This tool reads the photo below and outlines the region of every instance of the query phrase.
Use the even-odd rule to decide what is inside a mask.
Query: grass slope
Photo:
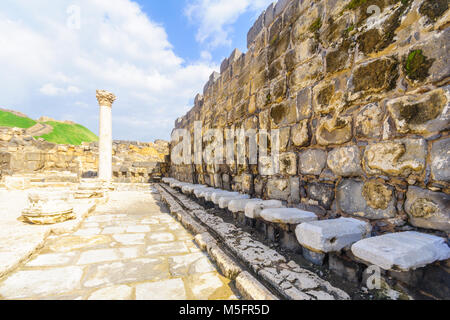
[[[35,125],[37,122],[29,118],[20,117],[9,112],[3,111],[0,110],[0,126],[7,127],[15,127],[20,128],[27,129]]]
[[[44,123],[53,126],[53,131],[50,133],[36,138],[42,138],[49,142],[60,144],[80,145],[84,142],[89,142],[98,141],[98,137],[88,129],[81,125],[77,124],[68,124],[57,122],[50,121]]]

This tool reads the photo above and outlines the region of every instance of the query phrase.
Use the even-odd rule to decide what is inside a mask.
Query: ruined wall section
[[[25,174],[39,174],[47,172],[69,172],[77,174],[79,178],[96,177],[98,166],[98,143],[85,143],[80,146],[64,145],[57,145],[41,139],[36,139],[26,134],[25,130],[17,128],[0,128],[0,168],[2,177]],[[153,143],[147,143],[120,141],[113,141],[113,177],[116,182],[147,182],[152,179],[159,178],[167,173],[168,167],[169,142],[158,140]]]
[[[194,108],[176,122],[175,127],[188,129],[192,135],[195,121],[202,121],[204,129],[213,128],[280,129],[281,140],[280,175],[263,176],[264,165],[208,165],[172,166],[171,173],[176,179],[246,192],[257,197],[279,199],[312,208],[323,217],[354,216],[372,222],[376,234],[420,228],[446,236],[450,231],[450,173],[449,50],[450,38],[448,1],[394,0],[358,1],[354,0],[280,1],[261,14],[248,34],[248,52],[242,55],[237,49],[222,63],[220,73],[213,73],[205,86],[203,94],[196,97]]]

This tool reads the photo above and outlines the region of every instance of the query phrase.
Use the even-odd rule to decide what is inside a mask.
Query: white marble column
[[[112,179],[112,104],[116,99],[115,95],[106,91],[102,90],[97,90],[96,95],[100,108],[99,138],[99,161],[98,178],[103,181],[110,182]]]

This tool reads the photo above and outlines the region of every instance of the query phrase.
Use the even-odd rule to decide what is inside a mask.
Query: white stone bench
[[[228,196],[233,197],[231,196],[236,196],[241,195],[238,193],[240,192],[219,191],[221,192],[214,192],[211,197],[211,201],[215,204],[218,205],[219,203],[219,199],[224,196]]]
[[[264,201],[261,199],[236,199],[231,201],[230,201],[228,205],[228,210],[234,213],[245,212],[246,205],[250,203],[258,203]]]
[[[230,202],[234,200],[243,199],[248,199],[251,197],[248,195],[239,195],[231,196],[223,195],[225,196],[219,197],[219,208],[223,209],[227,209]]]
[[[300,252],[301,248],[296,238],[295,231],[296,226],[300,224],[317,220],[318,218],[314,213],[294,208],[267,208],[260,212],[260,220],[262,220],[264,225],[263,230],[265,231],[266,237],[272,241],[279,241],[281,246],[287,249]]]
[[[295,232],[299,243],[304,247],[314,252],[324,253],[337,252],[351,247],[354,243],[370,236],[371,232],[371,225],[363,221],[351,218],[340,218],[338,219],[328,220],[308,222],[298,225]]]
[[[201,194],[205,192],[206,190],[211,189],[213,188],[207,187],[198,187],[200,188],[195,188],[193,194],[194,192],[194,194],[197,198],[201,198]]]
[[[302,223],[314,221],[318,220],[317,215],[311,212],[305,211],[295,208],[269,208],[271,209],[266,209],[261,212],[261,218],[266,221],[277,224],[294,225],[302,224]]]
[[[169,183],[173,181],[176,179],[170,178],[163,178],[162,181],[167,184],[171,184]]]
[[[256,219],[260,218],[260,214],[264,209],[275,208],[282,208],[283,206],[282,202],[278,200],[265,200],[267,201],[255,202],[251,202],[246,205],[245,210],[245,216],[248,218],[252,219]]]
[[[414,270],[435,262],[450,259],[450,249],[443,238],[418,232],[403,232],[399,233],[394,233],[362,240],[356,243],[352,247],[352,252],[358,258],[368,263],[379,266],[382,269],[394,271],[405,271]]]

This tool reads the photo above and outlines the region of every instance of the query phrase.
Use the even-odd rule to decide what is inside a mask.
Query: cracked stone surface
[[[109,203],[97,207],[95,213],[84,221],[78,231],[48,238],[41,251],[20,267],[0,280],[0,299],[60,299],[65,300],[78,299],[101,300],[164,300],[185,299],[202,300],[215,299],[220,300],[237,299],[230,285],[230,280],[220,275],[216,268],[207,255],[196,246],[191,235],[170,215],[160,201],[159,194],[148,192],[111,192]]]

